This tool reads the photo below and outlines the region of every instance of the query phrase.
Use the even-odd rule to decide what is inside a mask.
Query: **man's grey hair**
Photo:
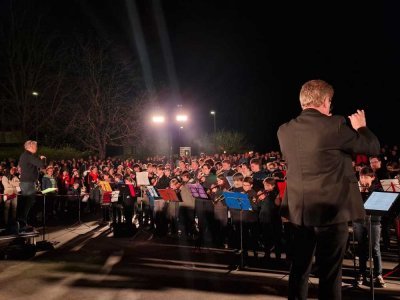
[[[316,107],[320,107],[324,103],[325,97],[333,98],[334,90],[332,86],[326,82],[322,80],[311,80],[302,85],[300,93],[300,104],[303,109],[312,106]]]
[[[36,146],[37,144],[37,142],[32,140],[29,140],[24,143],[24,148],[27,149],[33,146]]]

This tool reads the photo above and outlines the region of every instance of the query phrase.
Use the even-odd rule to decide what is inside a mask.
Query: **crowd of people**
[[[101,214],[102,222],[110,222],[111,226],[124,222],[133,227],[142,227],[153,231],[160,236],[169,235],[191,240],[200,244],[209,243],[219,247],[238,249],[243,246],[245,260],[251,251],[257,258],[259,251],[264,252],[263,260],[270,261],[272,251],[276,259],[280,260],[283,252],[290,259],[290,223],[280,215],[280,207],[285,186],[286,174],[286,163],[278,150],[262,154],[258,153],[201,155],[197,157],[182,157],[172,163],[165,156],[150,157],[144,160],[110,158],[103,160],[94,157],[46,162],[43,156],[35,161],[40,170],[35,181],[35,193],[48,189],[46,205],[47,211],[46,218],[56,220],[63,218],[69,214],[75,215],[78,204],[82,204],[82,211],[88,214]],[[5,228],[3,234],[17,233],[17,231],[28,230],[30,224],[40,224],[43,210],[43,202],[34,199],[30,202],[20,196],[20,161],[8,160],[0,164],[2,204],[2,223]],[[353,162],[354,170],[360,182],[360,190],[366,198],[371,191],[382,189],[379,183],[380,179],[399,177],[397,147],[392,148],[382,148],[381,155],[371,157],[355,156]],[[379,219],[374,220],[374,258],[376,277],[382,274],[380,251],[380,224],[382,223],[383,247],[388,248],[390,243],[389,229],[392,221]],[[228,191],[247,194],[252,209],[243,213],[241,223],[239,211],[230,209],[225,205],[223,193]],[[365,224],[361,221],[353,225],[359,246],[360,268],[360,281],[365,280],[367,255],[365,248]],[[173,190],[178,201],[167,201],[154,197],[147,186],[138,186],[136,174],[143,172],[148,176],[149,186],[155,187],[155,191]],[[192,184],[200,184],[208,197],[195,198],[188,187]],[[113,191],[119,191],[119,199],[115,202],[111,200]],[[244,240],[240,246],[240,237]]]

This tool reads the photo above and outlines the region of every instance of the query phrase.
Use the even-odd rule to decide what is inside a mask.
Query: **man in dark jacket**
[[[155,183],[154,181],[154,186],[158,189],[165,189],[169,187],[170,178],[166,177],[164,173],[165,169],[163,165],[158,165],[157,168],[156,175],[157,175]]]
[[[21,192],[22,196],[23,196],[19,205],[23,204],[21,209],[19,219],[21,223],[21,228],[27,227],[27,220],[29,212],[35,201],[36,188],[35,185],[38,180],[39,172],[38,168],[44,168],[44,161],[45,157],[43,156],[38,157],[34,155],[37,151],[37,142],[35,141],[27,140],[24,145],[25,151],[21,155],[19,159],[19,167],[21,171],[20,182]]]
[[[282,205],[282,214],[289,219],[294,226],[294,254],[289,281],[289,299],[306,299],[308,290],[308,278],[312,263],[313,255],[315,251],[319,280],[319,299],[341,299],[341,287],[342,263],[348,236],[348,221],[362,219],[365,214],[357,180],[352,169],[352,154],[359,153],[370,155],[378,155],[380,148],[379,141],[367,127],[364,111],[358,111],[349,117],[353,129],[348,126],[344,118],[340,116],[332,116],[330,112],[331,103],[334,92],[332,86],[321,80],[311,80],[302,86],[300,94],[300,101],[303,111],[298,117],[281,126],[278,131],[278,138],[283,155],[287,162],[287,186]]]

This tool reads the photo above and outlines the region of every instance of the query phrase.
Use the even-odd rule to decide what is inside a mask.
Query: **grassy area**
[[[51,160],[57,160],[77,158],[85,158],[91,154],[88,152],[83,152],[78,150],[71,147],[56,148],[44,147],[39,147],[38,154],[46,156],[48,161]],[[2,160],[10,158],[14,159],[18,159],[20,155],[23,151],[23,147],[0,147],[0,160]]]

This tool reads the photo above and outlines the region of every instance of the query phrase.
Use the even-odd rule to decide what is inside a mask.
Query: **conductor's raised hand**
[[[366,119],[364,110],[357,110],[357,112],[349,116],[350,121],[352,126],[355,130],[357,130],[362,127],[366,127]]]

